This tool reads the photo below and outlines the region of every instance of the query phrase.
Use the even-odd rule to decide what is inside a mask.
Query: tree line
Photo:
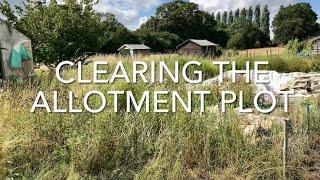
[[[257,5],[253,11],[252,5],[248,9],[244,7],[241,11],[239,8],[234,11],[232,10],[228,12],[228,11],[213,13],[211,14],[218,23],[221,28],[226,30],[229,36],[227,44],[227,48],[240,49],[256,48],[263,47],[271,45],[270,38],[270,12],[267,4],[264,6],[261,12],[261,5]]]
[[[7,17],[7,22],[20,31],[30,37],[33,43],[33,50],[36,61],[48,63],[56,63],[63,60],[67,60],[87,52],[100,53],[116,53],[118,48],[125,43],[143,43],[151,47],[152,51],[164,53],[169,52],[174,52],[177,45],[187,39],[206,39],[218,44],[223,48],[242,49],[271,46],[270,35],[270,13],[266,4],[261,11],[260,6],[245,8],[227,12],[208,13],[200,9],[198,4],[179,0],[175,0],[171,2],[160,5],[156,10],[155,15],[150,18],[135,31],[128,30],[125,26],[118,22],[113,14],[96,12],[93,7],[98,2],[94,0],[76,1],[78,0],[64,0],[62,4],[58,4],[56,0],[52,0],[48,2],[41,0],[28,0],[21,6],[11,7],[7,0],[3,0],[0,5],[0,12]],[[315,35],[319,32],[319,24],[316,23],[317,15],[308,3],[300,3],[286,7],[281,7],[272,24],[275,35],[275,42],[285,44],[291,39],[295,39],[304,40]]]
[[[220,11],[215,15],[214,13],[212,14],[217,22],[221,23],[224,25],[230,25],[239,20],[240,19],[245,19],[252,23],[257,27],[261,29],[261,31],[267,35],[271,34],[270,33],[270,12],[267,4],[263,7],[263,11],[261,13],[261,5],[256,5],[255,9],[253,11],[253,7],[251,5],[248,10],[244,7],[240,12],[239,8],[235,10],[235,12],[232,10],[228,12],[229,11],[220,12]]]

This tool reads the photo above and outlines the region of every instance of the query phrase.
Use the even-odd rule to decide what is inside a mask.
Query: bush
[[[305,56],[310,56],[312,53],[312,46],[311,42],[307,41],[300,41],[297,39],[289,41],[287,45],[289,53],[295,55],[299,54]]]

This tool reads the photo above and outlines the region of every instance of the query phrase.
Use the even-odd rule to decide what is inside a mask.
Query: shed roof
[[[320,40],[320,36],[316,37],[315,37],[311,39],[311,43],[312,42],[319,40]]]
[[[178,49],[189,42],[192,42],[198,45],[199,46],[203,47],[218,46],[218,44],[213,43],[207,40],[201,40],[193,39],[189,39],[185,41],[184,42],[177,46],[177,50]]]
[[[150,50],[151,48],[143,44],[125,44],[119,48],[118,51],[119,51],[124,48],[126,48],[132,50]]]

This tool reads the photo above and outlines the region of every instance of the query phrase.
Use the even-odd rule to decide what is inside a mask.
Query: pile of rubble
[[[280,90],[283,91],[294,90],[296,95],[297,94],[298,94],[307,96],[313,94],[314,94],[318,95],[320,92],[320,74],[318,73],[288,73],[287,76],[290,77],[290,80],[282,84],[281,83]]]
[[[254,84],[258,91],[272,91],[277,97],[280,91],[294,91],[295,94],[290,96],[289,103],[301,102],[306,99],[312,97],[316,97],[320,95],[320,73],[304,73],[300,72],[286,73],[279,73],[275,71],[270,71],[268,75],[261,75],[259,79],[266,79],[270,80],[270,84]],[[274,123],[279,124],[284,124],[284,122],[289,120],[286,117],[278,116],[276,112],[269,115],[260,114],[256,112],[252,113],[239,113],[239,109],[234,110],[242,120],[242,127],[245,135],[260,134],[262,132],[268,133]],[[219,84],[219,76],[212,79],[205,81],[201,86],[206,86],[215,84]],[[232,72],[230,71],[224,74],[224,78],[232,78]],[[250,81],[254,83],[254,71],[250,71]],[[215,107],[212,112],[218,112],[217,107]],[[243,78],[243,76],[236,78]]]
[[[265,75],[260,75],[258,79],[266,80],[270,80],[270,84],[254,84],[258,91],[270,91],[277,95],[281,91],[294,91],[295,94],[290,96],[289,102],[293,103],[298,102],[307,98],[312,97],[318,96],[320,92],[320,73],[304,73],[300,72],[286,73],[279,73],[275,71],[269,71],[269,74]],[[218,84],[220,76],[208,80],[203,83],[204,86],[214,84]],[[232,71],[227,71],[229,72],[224,73],[224,78],[232,78]],[[254,83],[254,71],[250,71],[250,81]],[[238,75],[237,79],[243,78],[243,75]]]
[[[270,131],[273,125],[276,124],[281,124],[283,125],[287,120],[289,123],[289,119],[285,117],[273,115],[268,115],[260,114],[256,112],[252,113],[240,113],[239,114],[238,109],[236,109],[237,114],[242,120],[242,127],[244,130],[244,134],[246,135],[250,135],[254,133],[256,131],[260,131],[260,132],[256,132],[260,134],[261,132],[262,131],[266,132]],[[262,135],[269,136],[265,133],[262,133]]]

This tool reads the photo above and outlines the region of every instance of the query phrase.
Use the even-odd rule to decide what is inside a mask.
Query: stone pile
[[[320,73],[304,73],[300,72],[286,73],[279,73],[274,71],[270,71],[268,75],[259,78],[264,79],[269,79],[271,83],[267,84],[254,84],[258,91],[272,91],[275,95],[279,96],[279,91],[294,91],[295,94],[290,96],[289,103],[301,102],[306,99],[312,97],[316,97],[320,95]],[[276,112],[270,115],[265,115],[254,112],[255,113],[239,113],[239,109],[235,109],[236,113],[242,120],[242,127],[245,135],[257,135],[262,133],[264,136],[268,136],[268,133],[274,123],[279,124],[284,124],[284,122],[289,120],[285,117],[277,116]],[[219,81],[219,77],[215,77],[204,82],[201,86],[217,85]],[[224,74],[224,77],[232,79],[231,78],[233,74],[229,71]],[[251,81],[253,82],[254,72],[255,71],[251,71],[250,74]]]
[[[259,79],[266,79],[270,80],[270,84],[254,84],[258,91],[271,91],[277,95],[281,91],[293,91],[296,93],[290,96],[289,102],[293,103],[301,101],[306,98],[318,96],[320,92],[320,73],[304,73],[300,72],[286,73],[279,73],[275,71],[269,71],[269,75],[260,75]],[[218,84],[219,80],[219,75],[217,77],[207,80],[201,85],[204,86],[215,84]],[[223,74],[225,78],[232,78],[232,73],[233,72],[229,71]],[[250,81],[254,83],[254,71],[250,71]]]
[[[295,92],[295,94],[305,95],[306,96],[314,94],[317,95],[320,93],[320,74],[318,73],[289,73],[288,76],[292,77],[292,80],[289,81],[283,84],[281,84],[281,89],[279,90],[283,91],[294,90]]]

